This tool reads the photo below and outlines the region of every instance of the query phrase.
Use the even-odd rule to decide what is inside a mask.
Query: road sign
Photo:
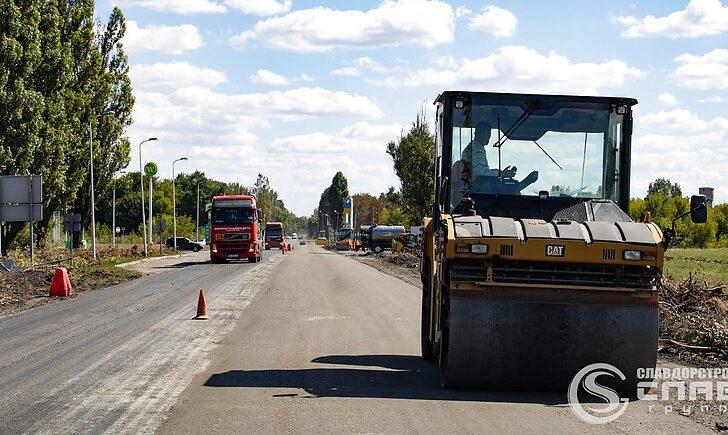
[[[69,213],[64,215],[64,228],[66,232],[81,232],[81,214],[73,214]]]
[[[115,233],[117,234],[121,234],[121,230],[122,231],[120,227],[116,227],[115,229]]]
[[[23,204],[21,205],[0,205],[0,222],[31,222],[29,221],[37,222],[43,220],[43,209],[42,204],[32,204],[32,217],[31,214],[31,204]]]
[[[151,177],[156,175],[158,171],[158,168],[156,164],[152,162],[150,162],[145,165],[144,169],[145,175]]]
[[[4,203],[23,204],[33,203],[38,204],[42,203],[42,176],[38,175],[32,177],[32,190],[31,187],[31,176],[0,176],[0,202]]]

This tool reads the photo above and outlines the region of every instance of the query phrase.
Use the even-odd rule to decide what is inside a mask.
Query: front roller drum
[[[608,363],[620,369],[628,380],[612,385],[618,391],[635,394],[637,382],[637,369],[655,367],[657,354],[658,326],[658,308],[653,306],[621,306],[535,303],[457,299],[449,299],[443,308],[444,324],[440,357],[441,381],[444,387],[461,388],[480,388],[502,390],[554,390],[565,391],[575,374],[584,367],[593,363]]]

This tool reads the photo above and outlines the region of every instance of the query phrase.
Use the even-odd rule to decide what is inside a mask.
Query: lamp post
[[[112,246],[116,248],[116,182],[117,180],[115,176],[113,179],[112,200]],[[126,173],[126,171],[121,171],[117,173],[120,175]]]
[[[199,221],[200,216],[199,212],[200,208],[200,185],[205,182],[202,180],[197,183],[197,195],[196,216],[196,232],[195,236],[196,238],[196,242],[199,242]]]
[[[144,177],[142,158],[142,145],[147,142],[159,140],[155,137],[153,137],[142,141],[139,145],[139,155],[140,173],[141,195],[141,202],[142,222],[143,224],[142,231],[144,239],[144,255],[148,257],[148,250],[146,230],[146,220],[145,205],[144,190],[144,186],[143,175]]]
[[[187,157],[183,157],[176,160],[172,162],[172,171],[173,193],[173,236],[174,250],[177,251],[177,242],[176,237],[177,239],[176,224],[176,199],[175,176],[175,164],[180,161],[187,161],[188,159]]]

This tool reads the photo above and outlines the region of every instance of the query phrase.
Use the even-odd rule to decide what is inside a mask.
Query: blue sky
[[[145,145],[145,160],[156,160],[163,175],[171,171],[171,161],[186,154],[191,160],[180,171],[201,170],[218,179],[251,184],[259,172],[267,175],[289,208],[298,214],[309,214],[337,169],[345,171],[352,193],[365,192],[376,194],[397,183],[384,147],[411,122],[422,105],[432,114],[434,97],[444,89],[615,95],[637,97],[632,196],[643,195],[650,180],[663,175],[681,183],[688,194],[703,185],[715,186],[718,201],[728,201],[728,64],[728,6],[719,0],[667,1],[519,1],[499,2],[424,0],[349,1],[262,0],[99,0],[97,15],[104,19],[114,4],[120,5],[129,22],[126,41],[137,102],[129,135],[135,143],[148,136],[159,136],[160,142]]]

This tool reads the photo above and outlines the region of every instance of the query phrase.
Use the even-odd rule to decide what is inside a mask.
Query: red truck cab
[[[254,196],[248,195],[228,195],[214,197],[210,206],[210,254],[212,263],[220,263],[230,260],[246,259],[250,262],[259,262],[262,258],[262,229],[261,225],[262,215],[261,211],[256,208],[256,200]]]
[[[265,249],[279,249],[284,242],[284,230],[283,223],[279,222],[268,222],[266,226],[265,233]]]

